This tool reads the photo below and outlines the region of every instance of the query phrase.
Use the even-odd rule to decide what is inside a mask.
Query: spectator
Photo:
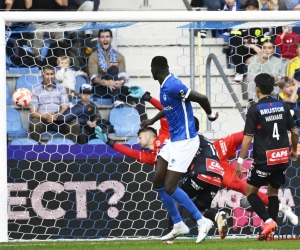
[[[300,0],[285,0],[286,4],[287,10],[296,10],[294,11],[300,10]]]
[[[292,59],[296,56],[297,56],[296,45],[296,43],[300,41],[300,35],[294,32],[293,31],[291,26],[284,26],[283,28],[283,32],[278,34],[276,37],[275,43],[277,52],[278,53],[284,58],[291,60]]]
[[[54,123],[61,114],[65,112],[69,107],[67,93],[65,87],[61,85],[57,85],[54,80],[55,72],[53,68],[49,66],[45,66],[43,69],[43,75],[42,73],[43,82],[34,86],[32,92],[32,101],[30,107],[30,113],[31,119],[29,123],[29,134],[30,138],[35,140],[41,143],[41,134],[48,131],[56,131],[60,133],[67,133],[66,138],[70,139],[76,144],[77,136],[80,131],[80,127],[77,123],[77,119],[73,119],[67,123],[63,124],[59,126]]]
[[[259,0],[259,9],[262,11],[275,11],[279,9],[278,0]]]
[[[288,77],[284,77],[279,81],[278,86],[280,90],[279,97],[279,99],[285,102],[289,105],[290,109],[294,111],[293,119],[297,121],[296,122],[297,127],[300,127],[300,111],[298,106],[297,103],[299,99],[299,97],[297,93],[298,89],[298,82],[295,81],[288,78]]]
[[[57,59],[57,65],[60,69],[56,73],[55,77],[58,83],[62,83],[65,87],[66,88],[69,100],[71,102],[73,97],[76,96],[75,90],[76,80],[76,76],[83,76],[87,77],[87,73],[80,71],[75,71],[70,68],[70,58],[66,56],[67,57],[62,57]]]
[[[204,0],[204,7],[205,5],[208,9],[209,10],[215,11],[223,9],[224,4],[224,0]]]
[[[239,2],[236,0],[225,0],[225,4],[223,10],[226,11],[237,11],[242,9],[243,7],[243,5]]]
[[[0,9],[3,10],[7,11],[14,10],[25,10],[30,7],[30,4],[31,0],[2,0],[0,3]]]
[[[68,0],[32,0],[28,0],[28,7],[26,7],[32,11],[46,11],[63,10],[67,5],[68,7]]]
[[[53,11],[64,10],[68,4],[68,0],[27,0],[31,2],[28,5],[30,10],[33,11]],[[35,36],[31,47],[33,48],[34,54],[39,61],[41,59],[40,55],[42,46],[43,47],[45,47],[44,37],[48,37],[49,39],[58,40],[63,39],[64,37],[64,33],[62,32],[35,32]],[[60,47],[58,43],[57,41],[57,47]]]
[[[254,79],[257,74],[262,73],[267,73],[273,76],[276,82],[283,76],[285,75],[285,70],[282,63],[282,60],[274,56],[275,48],[274,44],[269,40],[263,41],[261,53],[250,58],[249,62],[248,71],[246,81],[248,85],[248,100],[251,105],[256,97],[255,90],[255,86]]]
[[[136,107],[143,121],[147,116],[145,106],[145,102],[143,101],[129,96],[128,88],[122,84],[129,82],[129,77],[126,72],[125,59],[123,55],[114,49],[113,49],[111,45],[112,39],[112,30],[99,30],[98,37],[97,50],[92,53],[89,59],[88,65],[89,69],[89,74],[91,77],[91,82],[95,86],[96,95],[106,98],[112,98],[114,103],[114,107],[119,107],[124,105],[124,101],[130,102],[133,101],[137,104]]]
[[[300,41],[298,41],[295,46],[296,48],[297,56],[290,61],[288,65],[287,71],[287,75],[290,79],[294,79],[300,82]]]
[[[236,74],[234,80],[235,82],[239,83],[243,81],[244,73],[245,63],[247,59],[261,51],[260,47],[262,43],[270,33],[269,28],[254,27],[247,29],[232,29],[230,32],[230,38],[229,43],[232,48],[231,55],[232,61],[235,66],[235,70]],[[244,6],[246,11],[259,11],[259,5],[257,0],[248,0]]]
[[[100,6],[100,0],[68,0],[68,5],[66,9],[69,10],[76,11],[98,11]]]
[[[97,106],[89,101],[93,91],[92,85],[88,84],[83,84],[80,89],[80,94],[81,100],[73,107],[68,109],[60,116],[59,116],[55,122],[56,123],[60,124],[64,122],[68,122],[73,119],[77,118],[78,122],[84,129],[84,133],[80,134],[77,141],[81,144],[85,144],[90,139],[95,137],[95,127],[100,126],[103,128],[104,125],[102,123],[101,116],[98,110]],[[107,132],[113,132],[111,131],[106,131]]]

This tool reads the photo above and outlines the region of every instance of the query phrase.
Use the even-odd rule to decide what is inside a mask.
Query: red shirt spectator
[[[275,41],[275,44],[277,52],[284,58],[289,59],[289,60],[294,58],[294,57],[298,55],[295,44],[299,41],[300,41],[300,35],[292,31],[292,27],[283,27],[283,32],[278,34]]]

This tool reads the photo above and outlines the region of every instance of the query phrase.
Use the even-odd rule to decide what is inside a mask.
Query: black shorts
[[[215,196],[220,188],[220,186],[212,184],[208,182],[206,182],[200,179],[196,176],[191,176],[193,177],[188,177],[184,179],[183,183],[180,188],[188,195],[191,200],[195,199],[194,200],[194,203],[200,212],[207,210],[205,209],[210,209],[212,201]],[[214,177],[214,179],[219,179],[221,184],[221,179]]]
[[[256,168],[252,165],[249,169],[247,176],[247,183],[253,186],[258,187],[270,185],[272,187],[276,189],[279,189],[281,185],[283,185],[285,182],[286,169],[281,169],[269,171],[261,170],[257,168]]]

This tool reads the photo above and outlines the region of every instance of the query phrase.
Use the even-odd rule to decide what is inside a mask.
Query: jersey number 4
[[[278,132],[278,127],[277,123],[274,123],[273,132],[273,138],[276,138],[278,141],[280,136]]]

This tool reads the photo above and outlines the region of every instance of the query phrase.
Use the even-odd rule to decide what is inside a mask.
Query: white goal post
[[[6,81],[6,69],[4,65],[6,64],[5,58],[6,54],[5,26],[5,22],[78,22],[79,20],[82,22],[208,22],[212,21],[223,22],[261,22],[266,21],[270,22],[274,21],[281,22],[279,21],[299,21],[299,12],[295,11],[272,11],[258,12],[254,11],[247,12],[213,11],[192,12],[182,11],[133,11],[107,11],[103,12],[64,12],[62,15],[62,12],[0,12],[0,39],[0,56],[1,64],[0,73],[2,89],[0,94],[1,104],[1,116],[2,118],[1,127],[0,162],[2,167],[0,177],[0,242],[8,242],[8,227],[7,223],[8,219],[7,210],[7,152],[6,129],[6,109],[4,85]]]

